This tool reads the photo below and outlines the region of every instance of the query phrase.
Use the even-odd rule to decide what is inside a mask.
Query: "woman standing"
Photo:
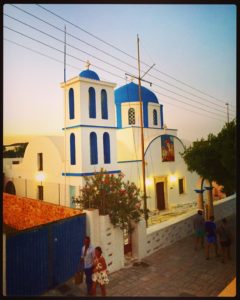
[[[226,255],[227,253],[228,259],[231,259],[230,250],[230,249],[232,238],[232,236],[230,228],[227,223],[227,222],[226,218],[223,218],[221,224],[217,230],[217,234],[218,234],[221,247],[222,253],[222,260],[223,264],[225,261]]]
[[[99,284],[101,289],[101,294],[102,296],[106,296],[106,289],[105,285],[109,283],[109,281],[107,273],[107,267],[106,262],[103,256],[102,255],[102,251],[100,247],[96,247],[95,250],[94,269],[93,267],[92,282],[93,280],[92,287],[92,293],[91,291],[92,296],[95,296],[96,294],[96,290],[97,284]]]

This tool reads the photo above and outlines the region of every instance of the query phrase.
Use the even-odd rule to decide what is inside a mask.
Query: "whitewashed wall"
[[[109,272],[113,272],[120,269],[124,267],[124,249],[123,232],[117,226],[115,229],[111,223],[108,215],[104,216],[99,216],[99,213],[97,209],[93,210],[86,210],[87,220],[87,235],[89,235],[91,239],[91,242],[94,247],[100,246],[102,249],[104,257],[108,266]]]
[[[149,144],[149,146],[145,156],[146,168],[145,166],[146,174],[146,187],[148,199],[147,202],[147,207],[151,210],[157,209],[156,183],[160,181],[165,181],[165,206],[167,210],[174,206],[183,204],[196,202],[197,197],[195,191],[199,177],[195,172],[192,173],[187,170],[187,166],[179,153],[184,151],[183,144],[176,138],[174,138],[175,161],[171,162],[162,162],[161,143],[161,137],[157,136],[164,133],[160,130],[151,129],[143,131],[146,138],[145,145],[145,150]],[[117,144],[121,146],[118,150],[119,167],[125,175],[125,179],[134,182],[142,189],[142,166],[141,161],[137,161],[140,157],[140,149],[139,142],[140,144],[139,129],[137,128],[129,128],[118,131],[117,135],[119,139]],[[183,194],[179,194],[178,179],[184,178],[185,190]],[[176,176],[176,182],[172,183],[170,181],[170,176],[172,175]],[[150,144],[154,137],[157,137],[154,141]],[[136,160],[130,163],[129,160]],[[134,135],[135,141],[133,138]]]
[[[167,246],[181,239],[194,233],[193,224],[193,218],[197,212],[189,212],[189,213],[179,216],[159,224],[154,225],[146,229],[147,239],[146,245],[144,245],[146,253],[146,256],[151,254],[158,250]],[[219,221],[222,217],[227,217],[236,213],[236,194],[231,196],[214,202],[214,211],[215,221]]]

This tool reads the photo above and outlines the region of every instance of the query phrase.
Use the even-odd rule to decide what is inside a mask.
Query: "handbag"
[[[83,281],[83,272],[81,271],[79,271],[75,273],[74,280],[76,285],[78,285],[82,283]]]

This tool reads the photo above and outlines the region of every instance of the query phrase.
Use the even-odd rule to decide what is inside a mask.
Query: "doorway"
[[[127,229],[124,229],[123,231],[124,247],[124,254],[128,254],[128,253],[132,252],[131,234],[130,233]]]
[[[12,181],[8,181],[5,188],[5,192],[13,195],[16,195],[16,190],[13,182]]]
[[[166,209],[165,202],[164,184],[164,183],[162,180],[161,182],[157,182],[156,184],[156,188],[157,204],[157,209],[160,210],[164,210]]]

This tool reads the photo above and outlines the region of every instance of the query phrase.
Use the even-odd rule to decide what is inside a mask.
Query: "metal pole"
[[[143,112],[142,105],[141,88],[141,84],[140,65],[140,59],[139,42],[139,38],[137,34],[138,55],[138,70],[139,74],[138,78],[139,88],[139,93],[140,111],[140,118],[141,136],[141,145],[142,163],[143,182],[143,191],[144,209],[144,215],[146,223],[147,228],[148,226],[147,205],[146,196],[145,174],[145,168],[144,149],[144,141],[143,122],[143,115],[142,110]]]
[[[27,179],[25,179],[25,197],[27,197]]]
[[[229,123],[229,103],[226,103],[227,109],[227,123]]]
[[[64,84],[65,82],[64,91],[64,166],[65,170],[64,183],[64,197],[65,195],[64,203],[66,206],[66,25],[65,27],[64,44]]]

